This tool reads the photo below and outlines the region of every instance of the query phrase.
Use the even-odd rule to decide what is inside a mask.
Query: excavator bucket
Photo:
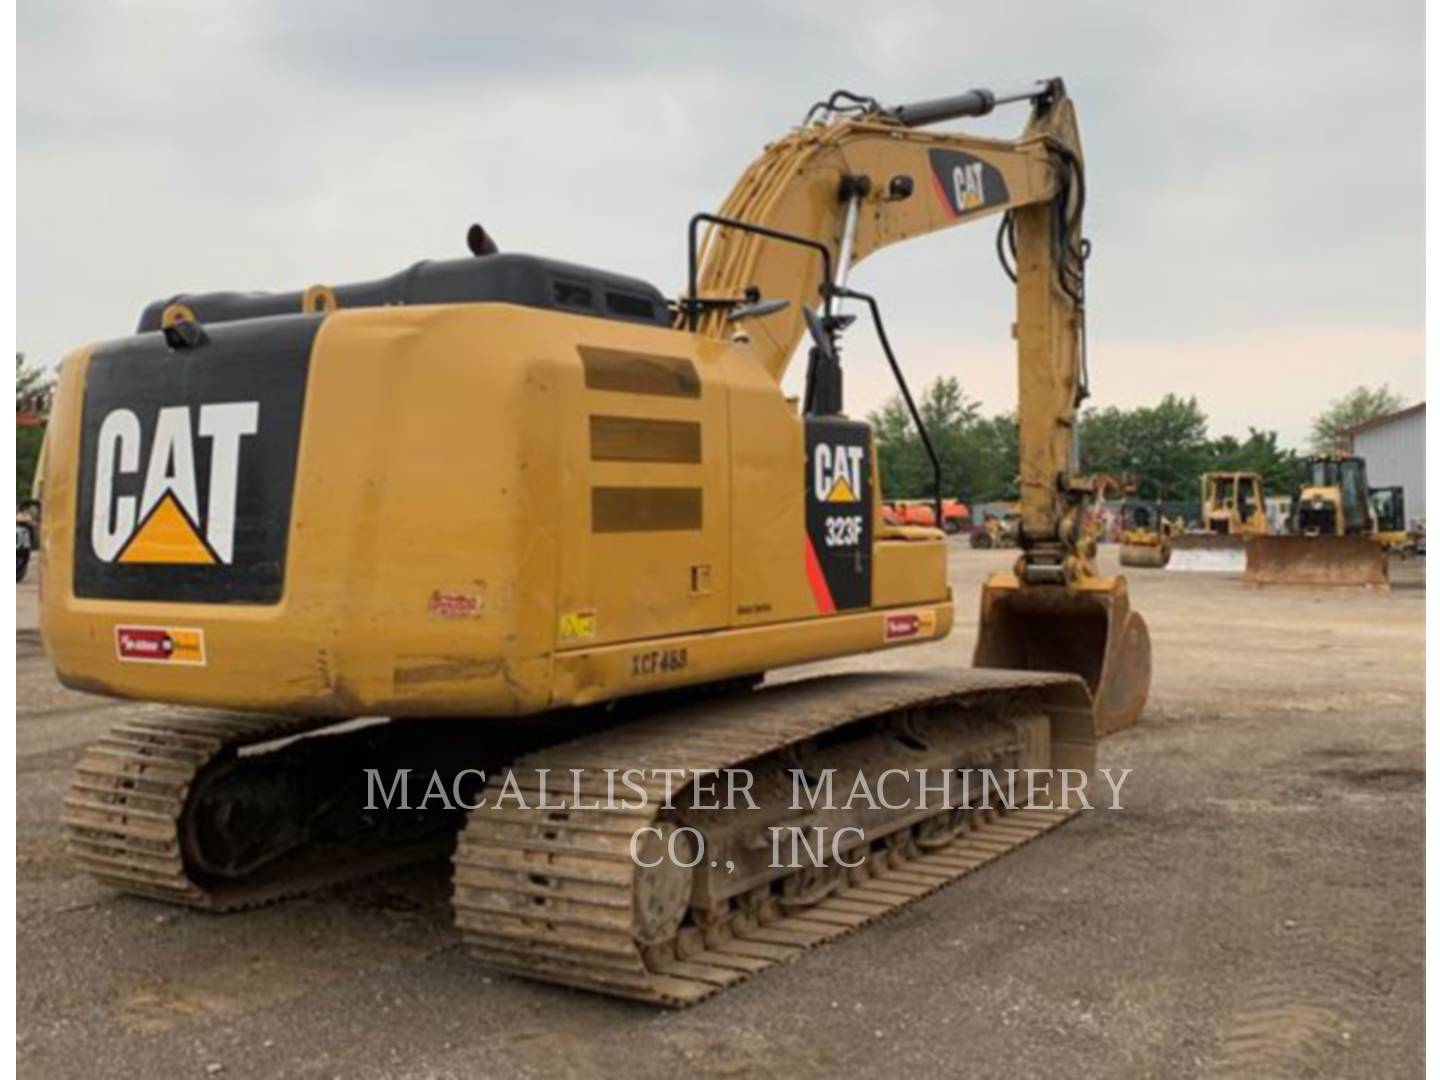
[[[1080,588],[1069,589],[1059,586],[1022,586],[1014,574],[993,574],[982,590],[980,630],[972,664],[977,667],[1072,673],[1080,676],[1089,688],[1094,705],[1096,732],[1101,736],[1135,724],[1147,698],[1151,679],[1151,650],[1148,629],[1140,614],[1131,610],[1125,578],[1098,579]]]
[[[1362,588],[1383,592],[1389,591],[1388,555],[1382,545],[1364,536],[1266,536],[1250,538],[1245,545],[1246,564],[1242,582],[1256,587],[1281,585],[1292,586]]]
[[[1167,565],[1171,556],[1171,549],[1168,543],[1122,543],[1119,558],[1121,566],[1144,568],[1161,568]]]
[[[1171,539],[1171,556],[1166,569],[1174,571],[1240,573],[1245,569],[1244,538],[1239,535],[1211,533],[1181,534]]]

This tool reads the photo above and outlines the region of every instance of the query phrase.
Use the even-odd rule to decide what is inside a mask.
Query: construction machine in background
[[[1203,474],[1201,481],[1201,526],[1198,532],[1179,533],[1172,538],[1170,559],[1166,568],[1177,571],[1240,572],[1245,568],[1244,545],[1249,537],[1266,535],[1269,531],[1261,476],[1252,472],[1213,472]]]
[[[1244,583],[1255,586],[1287,585],[1356,588],[1389,591],[1388,551],[1381,541],[1364,459],[1347,455],[1327,454],[1310,457],[1304,464],[1304,479],[1292,503],[1289,535],[1252,537],[1245,545]]]
[[[1122,566],[1142,568],[1164,568],[1171,559],[1174,528],[1163,516],[1161,505],[1157,503],[1153,510],[1144,506],[1136,507],[1126,528],[1122,530],[1119,537],[1121,546],[1119,560]]]
[[[1136,721],[1151,682],[1149,634],[1120,577],[1101,577],[1082,525],[1095,485],[1072,469],[1077,407],[1085,397],[1084,172],[1074,108],[1059,79],[1003,93],[984,90],[892,108],[839,91],[761,153],[716,213],[690,221],[688,287],[675,303],[638,279],[551,259],[500,253],[484,229],[471,228],[471,258],[421,263],[388,279],[292,292],[178,295],[146,307],[135,335],[73,351],[62,365],[47,454],[42,634],[61,681],[70,688],[174,706],[131,714],[78,759],[63,815],[71,857],[108,885],[210,911],[242,908],[453,850],[455,919],[467,948],[491,966],[537,978],[668,1005],[688,1004],[920,897],[1067,820],[1069,809],[992,812],[889,794],[903,809],[793,806],[792,778],[836,775],[838,788],[885,770],[1092,768],[1096,737]],[[979,219],[999,220],[1001,258],[1017,286],[1020,547],[1012,567],[985,582],[974,670],[839,676],[755,688],[776,668],[941,640],[955,620],[942,531],[885,524],[872,430],[845,414],[840,342],[855,317],[869,317],[925,445],[930,444],[872,297],[849,286],[853,266],[881,247]],[[475,810],[376,808],[366,769],[393,795],[402,767],[487,800]],[[1008,141],[934,129],[1013,101],[1030,106],[1024,133]],[[773,830],[836,839],[818,859],[771,859]],[[716,810],[712,776],[744,774],[759,807]],[[793,352],[809,336],[804,404],[788,403],[781,384]]]
[[[981,549],[1014,548],[1020,546],[1020,531],[1022,520],[1020,513],[1006,514],[1002,516],[987,513],[982,524],[971,530],[969,540],[970,548]]]
[[[885,502],[882,506],[882,516],[887,524],[929,527],[937,527],[936,507],[933,499],[900,499]],[[955,535],[965,530],[970,514],[969,508],[958,499],[946,498],[941,501],[941,517],[939,527],[948,535]]]
[[[1375,517],[1376,539],[1388,552],[1398,555],[1403,559],[1419,553],[1421,545],[1421,533],[1407,522],[1403,486],[1394,485],[1369,489],[1370,500]]]
[[[36,520],[29,510],[23,507],[16,512],[17,573],[17,584],[24,580],[38,540],[38,532]]]
[[[31,480],[31,487],[27,497],[19,498],[16,513],[17,569],[17,584],[22,583],[40,545],[44,466],[47,438],[42,438],[36,459],[35,472]]]

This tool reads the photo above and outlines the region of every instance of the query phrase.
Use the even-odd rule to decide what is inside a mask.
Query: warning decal
[[[909,639],[920,639],[933,637],[936,631],[937,617],[934,609],[893,613],[885,615],[884,634],[886,642],[890,642]]]
[[[114,630],[117,659],[121,661],[203,666],[206,662],[203,630],[196,628],[177,628],[150,626],[131,626],[119,625]]]

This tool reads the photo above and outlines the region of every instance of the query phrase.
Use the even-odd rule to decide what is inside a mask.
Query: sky
[[[148,301],[183,291],[288,289],[384,276],[423,258],[464,256],[467,225],[481,221],[505,250],[537,253],[643,277],[673,296],[684,284],[684,224],[694,211],[716,208],[750,160],[838,86],[896,103],[1062,75],[1077,106],[1086,157],[1092,405],[1136,407],[1171,393],[1199,398],[1215,435],[1274,428],[1286,445],[1303,446],[1314,414],[1355,385],[1387,383],[1410,401],[1423,399],[1423,3],[1278,1],[1190,4],[1129,0],[980,3],[614,3],[468,0],[226,2],[20,0],[18,8],[18,349],[48,365],[79,344],[128,334]],[[850,283],[880,297],[888,330],[912,386],[952,374],[987,413],[1014,408],[1013,290],[995,262],[993,219],[886,249],[857,267]],[[858,328],[846,341],[848,412],[862,415],[894,390],[874,339]],[[1018,134],[1026,115],[1018,105],[957,127],[993,136]]]

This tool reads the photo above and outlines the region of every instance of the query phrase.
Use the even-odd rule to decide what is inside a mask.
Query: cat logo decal
[[[95,557],[104,563],[222,565],[233,562],[240,459],[248,441],[259,434],[260,403],[247,401],[159,408],[152,435],[145,439],[139,415],[129,408],[117,408],[108,413],[101,424],[95,446],[93,508],[89,540]],[[141,475],[142,465],[144,481],[139,494],[116,494],[117,480],[126,475]],[[197,444],[203,441],[209,454],[203,490],[197,468]],[[148,445],[148,459],[141,463],[142,448]]]

